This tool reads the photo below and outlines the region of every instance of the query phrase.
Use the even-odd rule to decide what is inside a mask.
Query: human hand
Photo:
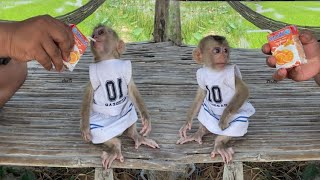
[[[319,73],[320,71],[320,45],[317,41],[316,37],[312,35],[311,31],[305,30],[304,30],[300,32],[299,40],[300,39],[303,46],[306,57],[306,58],[308,62],[305,64],[300,65],[293,68],[286,69],[282,68],[277,70],[273,75],[273,79],[279,81],[284,79],[287,78],[291,79],[295,81],[302,81],[307,80],[313,77]],[[271,67],[275,67],[276,61],[276,60],[274,56],[269,56],[268,58],[267,56],[266,64]],[[262,52],[266,54],[271,55],[271,51],[270,47],[268,43],[267,43],[262,46]]]
[[[73,34],[69,26],[58,20],[48,15],[43,15],[30,18],[23,21],[10,23],[6,24],[5,28],[7,28],[8,36],[9,40],[7,46],[7,53],[9,57],[19,61],[29,61],[34,59],[38,61],[46,70],[52,70],[52,64],[54,64],[56,70],[61,71],[63,67],[63,60],[68,60],[71,51],[74,45],[74,39]]]

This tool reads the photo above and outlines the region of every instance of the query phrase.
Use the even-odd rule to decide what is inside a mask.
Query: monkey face
[[[92,39],[93,38],[97,41],[95,42],[91,41],[91,46],[97,55],[107,54],[112,52],[115,48],[116,44],[115,39],[112,35],[104,26],[100,26],[95,29],[92,35]]]
[[[229,61],[229,47],[223,44],[218,44],[220,43],[210,41],[206,44],[203,51],[202,52],[202,56],[204,64],[208,67],[210,67],[214,69],[223,69],[225,66]]]

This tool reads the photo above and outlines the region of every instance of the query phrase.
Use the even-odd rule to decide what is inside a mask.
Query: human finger
[[[317,42],[317,38],[314,36],[313,35],[311,31],[307,30],[302,30],[300,33],[299,37],[302,44],[304,45],[312,43]]]
[[[47,70],[50,71],[52,68],[52,64],[51,59],[43,47],[40,47],[39,51],[38,49],[35,55],[35,59]]]
[[[270,67],[275,68],[276,66],[276,58],[273,56],[268,56],[266,59],[266,64]]]
[[[74,44],[74,38],[71,28],[66,24],[57,19],[54,19],[53,17],[52,21],[63,30],[64,30],[66,35],[67,35],[67,41],[65,41],[67,47],[66,52],[65,50],[64,52],[62,48],[62,53],[63,58],[65,61],[69,60],[70,52],[72,51]]]
[[[267,43],[263,45],[261,50],[263,50],[261,51],[265,54],[271,55],[271,49],[269,44]]]
[[[52,20],[50,21],[55,23],[50,23],[48,28],[48,32],[51,38],[55,41],[59,48],[61,52],[64,59],[67,60],[72,49],[74,44],[74,40],[73,36],[74,35],[70,36],[70,32],[72,35],[72,32],[70,28],[65,26],[57,26],[57,25],[56,21]]]
[[[49,38],[44,38],[42,42],[42,45],[45,50],[50,57],[50,60],[51,58],[53,65],[54,63],[55,68],[57,71],[61,71],[63,66],[63,62],[61,52],[55,43]]]
[[[279,81],[280,81],[286,78],[287,76],[287,70],[284,68],[280,68],[282,69],[279,69],[274,73],[272,77],[273,77],[274,80]]]

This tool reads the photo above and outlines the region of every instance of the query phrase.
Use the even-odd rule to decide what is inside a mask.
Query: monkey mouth
[[[226,65],[226,63],[216,63],[216,65]]]

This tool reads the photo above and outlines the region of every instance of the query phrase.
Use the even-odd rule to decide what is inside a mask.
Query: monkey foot
[[[159,146],[154,140],[150,139],[144,137],[139,135],[140,137],[136,139],[134,139],[135,143],[135,147],[137,150],[139,146],[143,144],[153,148],[160,148]]]
[[[194,135],[190,136],[186,137],[187,138],[182,137],[178,140],[176,144],[183,144],[187,142],[194,141],[199,142],[197,143],[202,144],[202,137],[198,136],[195,136]]]
[[[211,158],[213,159],[216,155],[216,153],[220,154],[224,162],[228,164],[228,163],[232,161],[234,152],[235,151],[231,148],[233,147],[224,148],[220,147],[216,147],[215,150],[214,149],[211,153]]]
[[[108,153],[104,151],[102,153],[101,158],[102,160],[102,164],[105,169],[109,169],[111,166],[112,162],[116,159],[120,160],[120,162],[124,162],[124,158],[122,154],[120,149],[117,149],[113,151]]]

